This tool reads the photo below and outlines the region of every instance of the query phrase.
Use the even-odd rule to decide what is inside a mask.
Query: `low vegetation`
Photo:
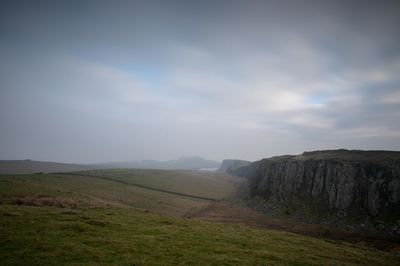
[[[127,208],[116,207],[109,209],[81,209],[73,211],[54,207],[13,206],[2,205],[0,211],[1,238],[0,259],[3,264],[34,265],[86,264],[99,265],[103,264],[128,265],[152,265],[156,264],[173,265],[256,265],[272,264],[277,265],[351,265],[355,264],[372,265],[395,265],[400,262],[394,255],[349,244],[318,239],[275,231],[252,229],[247,227],[178,219],[143,212]]]
[[[0,176],[0,260],[2,265],[154,265],[323,265],[399,265],[400,259],[394,254],[347,243],[324,239],[320,239],[289,233],[255,228],[239,225],[214,223],[177,217],[191,210],[210,205],[209,201],[129,185],[111,180],[85,176],[81,175],[56,175]],[[139,178],[132,177],[123,181],[139,184]],[[204,178],[210,180],[210,185],[216,184],[209,175],[205,174]],[[170,189],[174,192],[174,186],[163,187],[159,184],[158,189]],[[157,179],[172,173],[159,172]],[[214,178],[228,182],[233,182],[233,188],[236,181]],[[121,180],[122,176],[115,173],[116,179]],[[192,174],[203,175],[198,172]]]

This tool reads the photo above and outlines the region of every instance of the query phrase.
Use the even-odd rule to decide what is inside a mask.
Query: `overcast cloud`
[[[84,163],[147,159],[170,159],[182,156],[199,155],[212,159],[237,158],[252,160],[275,155],[301,152],[307,150],[343,148],[400,150],[400,5],[398,1],[0,1],[0,159],[29,159]]]

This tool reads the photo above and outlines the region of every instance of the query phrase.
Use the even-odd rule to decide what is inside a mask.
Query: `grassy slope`
[[[389,254],[348,244],[318,239],[275,231],[253,229],[241,226],[218,224],[160,216],[125,208],[92,209],[68,211],[64,209],[50,207],[6,206],[0,207],[0,259],[3,265],[36,265],[85,264],[98,265],[105,264],[128,265],[152,265],[156,264],[173,265],[261,265],[269,264],[280,265],[397,265],[400,260]]]
[[[124,205],[152,211],[161,214],[180,216],[204,207],[209,204],[209,200],[203,200],[198,198],[188,197],[143,188],[135,185],[137,184],[157,189],[214,199],[220,199],[226,197],[234,190],[240,179],[227,176],[220,173],[189,171],[147,170],[119,169],[121,170],[109,170],[87,171],[77,173],[55,174],[20,175],[0,176],[0,192],[3,198],[26,195],[36,195],[71,196],[83,198],[100,199]],[[107,179],[97,178],[104,175]]]
[[[142,209],[146,209],[157,213],[177,216],[181,216],[193,210],[205,207],[209,201],[175,195],[123,184],[118,182],[85,176],[47,174],[44,175],[0,176],[0,192],[4,201],[13,197],[28,196],[45,196],[72,197],[82,199],[98,200],[99,199],[115,203]]]
[[[126,169],[113,169],[109,170],[98,170],[78,172],[84,175],[111,177],[116,180],[120,180],[128,183],[137,184],[151,187],[161,189],[203,197],[216,199],[220,199],[226,196],[233,191],[235,184],[239,182],[239,178],[230,177],[222,173],[202,171],[202,172],[197,171],[169,170],[170,171],[162,170]]]
[[[399,265],[400,259],[391,254],[349,244],[301,236],[294,234],[266,230],[254,229],[237,225],[226,225],[162,216],[146,212],[133,208],[146,204],[155,212],[164,213],[158,205],[166,209],[166,214],[180,214],[184,212],[176,209],[186,207],[185,211],[197,206],[200,201],[159,192],[145,190],[102,179],[78,176],[50,175],[33,175],[29,176],[0,176],[0,185],[0,261],[2,265],[44,265],[61,264],[68,265],[81,264],[152,265],[156,264],[173,265],[185,264],[236,265],[290,264],[295,265],[350,265],[354,264],[373,265]],[[72,209],[44,206],[15,205],[14,198],[27,196],[35,198],[74,199],[78,204]],[[161,196],[168,204],[157,203]],[[181,200],[186,200],[185,204],[181,204]]]

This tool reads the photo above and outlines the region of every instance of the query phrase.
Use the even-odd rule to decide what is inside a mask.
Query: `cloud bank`
[[[269,156],[318,149],[345,148],[400,150],[400,34],[397,27],[400,23],[400,7],[396,1],[280,1],[142,1],[127,2],[73,1],[2,1],[0,11],[0,54],[3,59],[0,63],[0,159],[22,159],[26,158],[72,162],[96,162],[146,159],[169,159],[187,155],[201,155],[212,159],[237,158],[253,160]]]

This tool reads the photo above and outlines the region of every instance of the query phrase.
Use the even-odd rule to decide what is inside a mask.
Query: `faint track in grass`
[[[115,182],[126,185],[133,186],[141,188],[155,191],[165,193],[191,198],[209,201],[216,201],[217,199],[200,196],[192,195],[178,192],[161,189],[148,186],[135,183],[132,183],[121,180],[115,179],[110,177],[94,175],[90,175],[71,173],[56,173],[57,175],[61,175],[72,176],[70,175],[77,176],[88,177],[100,179],[108,181]]]

